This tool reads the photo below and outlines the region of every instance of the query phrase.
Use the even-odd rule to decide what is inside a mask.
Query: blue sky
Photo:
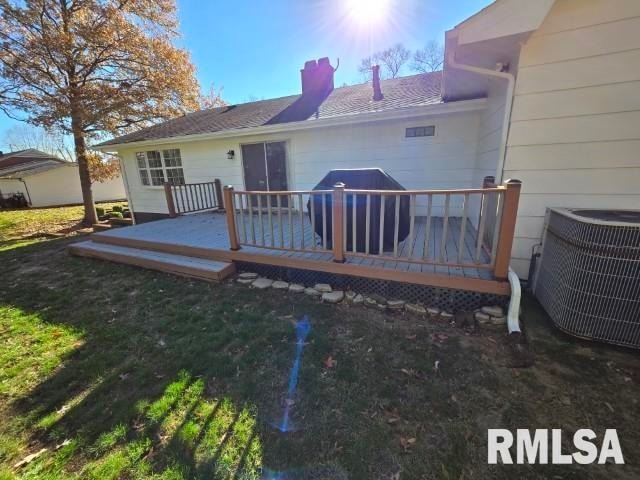
[[[359,16],[345,5],[351,0],[178,0],[181,34],[180,45],[190,51],[202,86],[206,91],[212,82],[223,89],[223,98],[230,103],[240,103],[255,99],[270,98],[300,93],[300,70],[306,60],[328,56],[335,67],[337,57],[341,61],[335,80],[336,86],[361,82],[356,68],[360,59],[374,52],[400,42],[413,51],[433,39],[443,41],[445,31],[489,4],[492,0],[368,0],[367,5],[373,5],[380,1],[387,2],[388,14],[384,20],[370,21],[360,17],[372,14],[370,10]],[[7,149],[4,144],[4,131],[17,123],[0,113],[0,150]]]

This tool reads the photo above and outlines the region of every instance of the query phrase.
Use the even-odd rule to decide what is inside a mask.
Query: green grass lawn
[[[69,234],[81,227],[80,223],[83,217],[83,206],[70,206],[66,207],[8,210],[0,210],[0,251],[16,246],[20,246],[39,241],[51,234]],[[108,202],[99,204],[99,206],[109,208],[115,205],[124,205],[126,202]]]
[[[640,426],[638,419],[640,359],[632,352],[571,340],[551,329],[536,303],[527,299],[524,312],[537,361],[531,369],[510,369],[503,329],[483,331],[352,307],[323,305],[302,295],[256,291],[234,283],[210,284],[115,264],[68,256],[64,250],[69,240],[59,238],[0,252],[3,270],[0,305],[0,479],[233,478],[385,479],[576,478],[639,478]],[[568,437],[576,428],[592,428],[601,435],[605,428],[617,428],[628,465],[519,467],[486,465],[486,428],[564,428]],[[297,394],[290,407],[296,431],[283,435],[269,424],[281,420],[289,372],[295,353],[293,321],[308,313],[313,328],[303,354]],[[44,448],[48,449],[28,464],[14,469],[15,463]]]

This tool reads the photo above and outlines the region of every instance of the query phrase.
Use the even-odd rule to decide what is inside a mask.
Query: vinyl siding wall
[[[523,183],[513,253],[512,264],[522,279],[526,277],[533,246],[541,242],[546,207],[572,207],[640,209],[640,75],[640,0],[558,0],[541,26],[530,38],[521,51],[506,159],[504,177],[519,178]]]
[[[82,203],[82,196],[77,165],[65,165],[55,169],[24,177],[28,190],[28,197],[23,183],[16,180],[0,180],[0,189],[4,193],[23,192],[28,199],[30,195],[32,207],[40,207],[75,204]],[[117,200],[126,198],[122,177],[118,177],[101,183],[97,182],[93,184],[92,189],[95,201]]]
[[[407,189],[434,189],[467,188],[473,186],[479,125],[481,112],[468,112],[456,114],[434,116],[406,121],[378,122],[366,125],[320,128],[273,135],[159,145],[154,147],[134,148],[119,151],[128,181],[131,204],[136,212],[168,213],[162,187],[142,187],[135,160],[135,151],[174,148],[180,148],[186,183],[210,181],[218,177],[223,184],[232,185],[237,189],[244,189],[242,166],[241,144],[264,141],[286,141],[289,188],[299,190],[312,189],[330,169],[376,167],[384,169]],[[435,137],[405,138],[405,127],[436,125]],[[237,153],[233,160],[227,159],[227,152],[232,149]]]

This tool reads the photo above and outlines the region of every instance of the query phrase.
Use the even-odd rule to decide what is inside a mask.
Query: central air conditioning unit
[[[640,348],[640,211],[571,209],[548,209],[539,268],[533,284],[534,294],[558,328],[574,336],[635,348]]]

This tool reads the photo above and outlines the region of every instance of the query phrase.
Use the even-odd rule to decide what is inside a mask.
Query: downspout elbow
[[[511,295],[508,310],[507,319],[507,323],[509,334],[516,332],[520,333],[521,331],[519,322],[519,318],[521,295],[521,289],[519,277],[510,266],[508,273],[508,278],[511,289]]]

